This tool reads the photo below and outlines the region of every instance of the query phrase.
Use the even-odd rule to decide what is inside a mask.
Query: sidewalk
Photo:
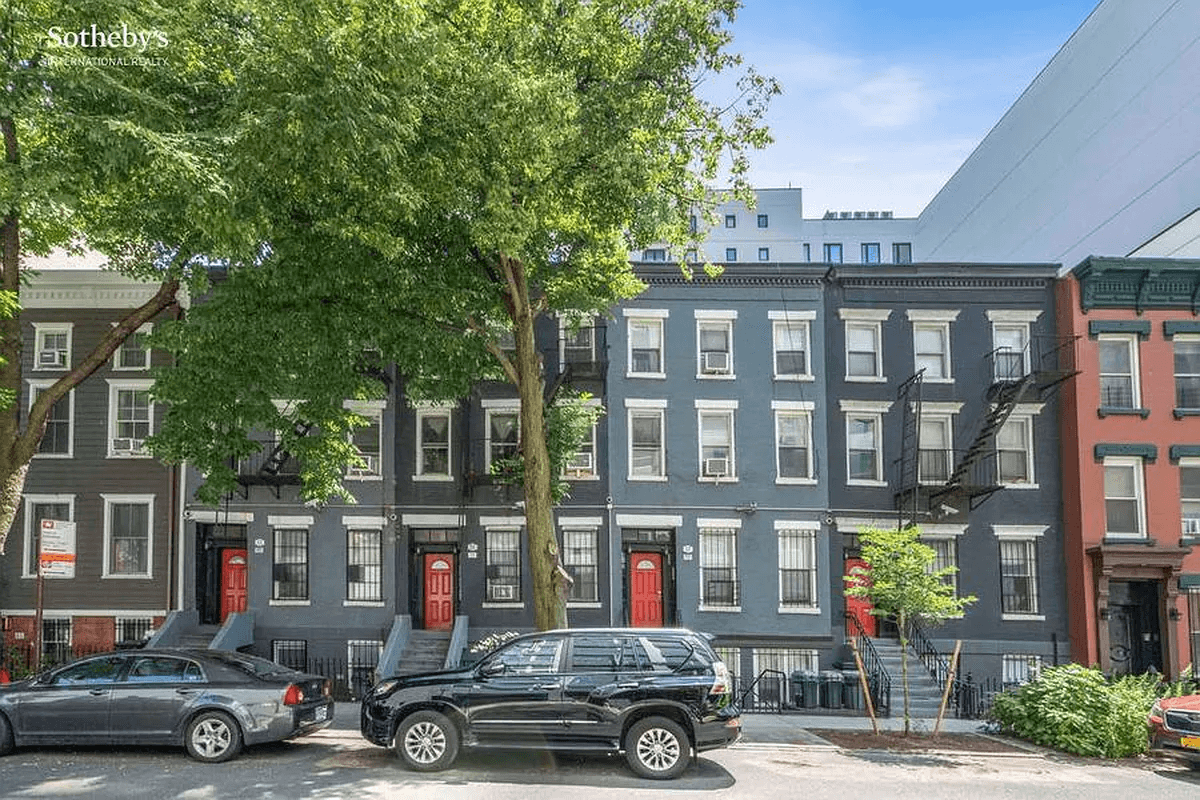
[[[764,744],[778,743],[828,745],[829,743],[808,731],[826,729],[871,731],[871,722],[868,716],[799,714],[743,713],[743,742]],[[338,702],[330,729],[342,731],[358,731],[360,707],[357,702]],[[978,733],[985,723],[981,720],[966,720],[948,718],[943,720],[941,731],[947,733]],[[911,719],[910,730],[919,733],[931,733],[935,724],[935,719]],[[880,730],[903,730],[903,716],[879,718]]]

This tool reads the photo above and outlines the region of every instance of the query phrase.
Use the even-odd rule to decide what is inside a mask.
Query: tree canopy
[[[628,262],[629,250],[664,241],[682,250],[692,234],[689,219],[717,202],[709,187],[724,165],[733,188],[745,192],[746,153],[769,140],[760,120],[775,83],[746,70],[738,97],[717,106],[698,91],[708,76],[739,68],[726,26],[739,4],[730,0],[319,0],[302,4],[247,3],[224,129],[229,215],[257,248],[241,255],[185,322],[156,330],[157,340],[178,355],[178,366],[158,378],[156,396],[171,405],[165,426],[152,446],[168,459],[186,459],[206,474],[210,501],[232,486],[229,458],[252,453],[251,429],[283,430],[287,447],[302,458],[306,498],[338,495],[345,465],[356,457],[345,432],[360,421],[343,401],[382,397],[385,371],[395,364],[410,400],[464,397],[477,380],[494,377],[514,384],[521,400],[521,460],[537,622],[542,628],[564,621],[554,603],[553,459],[547,444],[543,367],[533,328],[541,315],[601,314],[642,289]],[[290,432],[297,418],[312,426],[304,437]]]

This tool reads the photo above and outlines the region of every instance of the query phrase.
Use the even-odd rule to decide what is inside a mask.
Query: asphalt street
[[[705,753],[683,777],[668,783],[635,778],[620,758],[519,753],[463,753],[453,769],[433,775],[406,771],[392,752],[363,741],[353,724],[357,709],[347,704],[338,709],[337,725],[297,741],[252,747],[228,764],[208,765],[191,761],[180,748],[27,748],[0,760],[0,796],[19,798],[180,798],[184,800],[311,798],[408,798],[436,800],[511,798],[546,800],[617,797],[793,798],[843,800],[852,797],[996,800],[1018,798],[1061,798],[1065,800],[1127,800],[1131,798],[1200,796],[1200,775],[1168,761],[1107,762],[1050,755],[1037,751],[1004,756],[948,752],[905,754],[876,751],[843,751],[806,732],[805,724],[816,728],[868,724],[855,718],[746,715],[746,740],[731,748]]]

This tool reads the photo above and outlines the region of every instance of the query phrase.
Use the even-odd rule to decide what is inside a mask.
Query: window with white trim
[[[929,575],[944,569],[953,568],[957,571],[944,576],[943,580],[946,584],[954,587],[957,594],[958,581],[957,562],[957,537],[931,537],[923,536],[921,542],[932,549],[935,554],[934,560],[928,567]]]
[[[115,621],[115,643],[128,645],[143,643],[150,635],[154,620],[150,617],[117,617]]]
[[[787,379],[806,378],[811,377],[809,359],[809,322],[805,320],[776,320],[772,322],[773,330],[773,352],[774,374],[776,379]]]
[[[995,381],[1008,382],[1019,380],[1030,371],[1029,357],[1030,327],[1028,323],[995,321],[992,326],[993,346],[993,377]]]
[[[1037,539],[1002,538],[999,543],[1000,552],[1001,592],[1001,614],[1028,615],[1039,615],[1039,606],[1037,572]]]
[[[382,410],[361,410],[356,412],[368,419],[368,424],[353,429],[349,435],[351,442],[354,446],[361,461],[353,463],[348,467],[347,478],[369,478],[380,477],[382,473]]]
[[[447,408],[419,408],[416,413],[417,441],[417,476],[426,479],[449,479],[451,475],[451,445],[452,411]]]
[[[515,528],[486,528],[485,533],[486,584],[486,602],[518,602],[522,601],[520,575],[521,571],[520,530]]]
[[[632,316],[627,319],[627,326],[629,343],[628,372],[630,376],[661,376],[665,375],[664,354],[664,319],[660,317],[636,317]]]
[[[697,318],[698,363],[697,378],[733,377],[733,362],[732,345],[733,319],[713,319]]]
[[[1002,654],[1002,682],[1003,688],[1008,689],[1036,680],[1040,676],[1043,664],[1043,660],[1040,655],[1024,654]]]
[[[154,406],[150,396],[152,382],[148,380],[125,380],[119,381],[109,379],[109,416],[108,457],[150,457],[144,442],[153,432]]]
[[[51,406],[46,422],[46,426],[35,457],[49,457],[70,458],[73,454],[73,418],[75,390],[72,389]],[[49,388],[49,382],[41,383],[30,382],[29,403],[30,410],[39,396]]]
[[[738,607],[740,603],[740,586],[737,563],[737,529],[733,527],[711,527],[699,529],[699,542],[700,558],[699,568],[701,587],[700,601],[701,607]]]
[[[596,319],[592,315],[559,317],[560,343],[560,368],[564,368],[568,365],[578,365],[590,367],[596,363]]]
[[[805,528],[783,528],[778,530],[779,604],[781,610],[815,610],[818,606],[816,589],[817,585],[817,530]]]
[[[949,337],[949,323],[928,322],[913,324],[913,332],[915,371],[925,370],[924,380],[945,380],[950,374]]]
[[[519,451],[520,423],[518,409],[514,408],[487,409],[487,465],[490,471],[492,465],[498,461],[515,457]]]
[[[351,601],[378,602],[383,600],[383,553],[382,530],[377,528],[347,529],[346,586],[346,600]]]
[[[1010,486],[1029,485],[1034,483],[1033,460],[1033,420],[1031,416],[1012,414],[996,434],[996,442],[998,478],[1000,484]]]
[[[145,370],[151,367],[150,352],[147,340],[152,328],[151,324],[147,323],[131,334],[124,340],[115,352],[113,358],[113,369],[120,371]]]
[[[35,349],[33,361],[33,371],[68,369],[72,361],[72,323],[34,323],[35,341]]]
[[[272,641],[272,660],[286,667],[300,671],[308,671],[307,640],[280,639]]]
[[[1175,334],[1173,342],[1173,356],[1176,394],[1175,407],[1181,409],[1200,410],[1200,335],[1190,334]]]
[[[628,410],[629,424],[629,475],[631,479],[665,477],[664,420],[664,410],[653,408],[634,408]]]
[[[562,531],[563,543],[563,566],[573,579],[567,602],[598,602],[598,530],[593,527],[582,528],[564,527]]]
[[[922,413],[920,421],[919,482],[927,484],[942,484],[948,481],[952,468],[953,457],[952,438],[952,417]]]
[[[1100,382],[1100,404],[1101,408],[1134,409],[1140,406],[1140,394],[1138,360],[1138,340],[1136,335],[1116,334],[1103,334],[1098,337],[1099,372]]]
[[[37,576],[40,541],[41,520],[73,521],[74,495],[25,495],[24,500],[24,547],[25,557],[22,563],[22,577],[31,578]]]
[[[1180,483],[1182,537],[1190,538],[1200,538],[1200,459],[1189,458],[1181,460],[1179,465]]]
[[[881,324],[877,322],[847,320],[845,324],[846,348],[846,380],[881,377],[881,360],[879,356],[881,339]]]
[[[811,437],[812,423],[811,412],[807,410],[776,409],[775,414],[777,479],[781,481],[796,480],[810,480],[813,476]]]
[[[273,557],[272,572],[273,582],[272,599],[280,601],[309,601],[309,530],[305,528],[280,528],[273,529]]]
[[[151,577],[152,561],[152,526],[154,497],[150,495],[103,495],[105,507],[105,544],[104,577]]]
[[[736,477],[736,466],[734,444],[734,411],[729,409],[706,409],[701,406],[698,415],[698,421],[700,456],[700,478],[712,480],[729,479]]]
[[[1105,535],[1111,537],[1145,538],[1146,534],[1145,515],[1145,497],[1143,467],[1142,459],[1137,457],[1109,457],[1104,459],[1104,488],[1106,519]]]
[[[877,413],[851,412],[846,414],[847,438],[847,476],[850,483],[857,481],[882,482],[881,445],[882,415]]]
[[[598,423],[593,423],[589,433],[580,443],[574,457],[568,462],[564,471],[567,479],[588,479],[597,477],[596,443]]]

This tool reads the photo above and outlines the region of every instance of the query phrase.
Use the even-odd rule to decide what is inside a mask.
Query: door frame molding
[[[411,542],[409,552],[410,598],[409,609],[414,629],[425,629],[424,605],[425,590],[424,558],[426,554],[441,553],[453,556],[453,598],[454,608],[453,613],[457,615],[462,606],[461,554],[458,544],[453,542],[441,543]]]

